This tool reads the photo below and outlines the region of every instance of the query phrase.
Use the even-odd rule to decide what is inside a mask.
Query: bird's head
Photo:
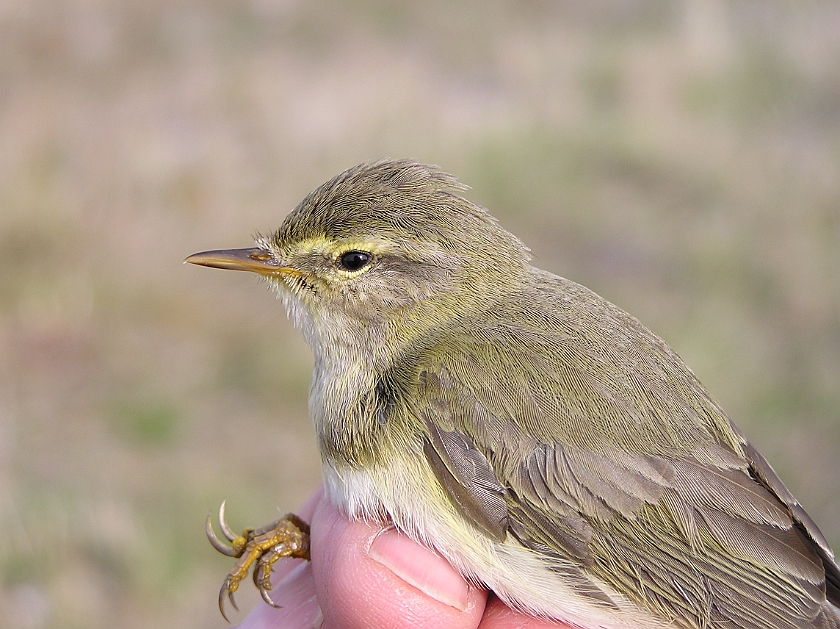
[[[255,272],[266,278],[277,289],[294,323],[302,329],[317,356],[326,344],[352,344],[375,353],[375,345],[387,344],[393,350],[457,316],[467,316],[503,293],[523,274],[529,257],[526,247],[514,236],[502,228],[487,211],[457,194],[465,188],[451,176],[411,160],[366,163],[345,171],[309,194],[271,236],[257,236],[255,248],[208,251],[188,257],[187,262],[206,266]]]

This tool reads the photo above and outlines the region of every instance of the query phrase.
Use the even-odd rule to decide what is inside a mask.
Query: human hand
[[[493,629],[568,629],[567,625],[538,619],[513,611],[492,595],[468,583],[442,558],[393,529],[385,530],[378,524],[347,520],[325,498],[322,488],[312,496],[297,514],[311,525],[311,563],[300,560],[284,560],[276,562],[271,597],[281,608],[274,608],[262,603],[247,616],[237,629],[309,629],[315,627],[326,629],[400,629],[404,628]]]

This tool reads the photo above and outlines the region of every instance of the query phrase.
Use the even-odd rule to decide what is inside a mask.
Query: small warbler
[[[529,250],[482,208],[462,197],[456,179],[434,168],[405,160],[361,164],[335,177],[307,196],[271,236],[257,237],[256,248],[209,251],[186,258],[193,264],[255,272],[268,279],[313,350],[315,361],[309,405],[320,452],[327,497],[349,517],[388,522],[446,558],[465,578],[490,589],[513,608],[587,629],[647,628],[720,629],[840,629],[840,571],[826,539],[760,453],[745,439],[678,356],[639,321],[582,286],[529,265]],[[225,524],[223,507],[219,517],[230,548],[208,533],[215,547],[240,559],[221,589],[220,602],[231,596],[254,563],[254,580],[269,603],[271,564],[281,556],[308,557],[307,524],[292,516],[237,537]]]

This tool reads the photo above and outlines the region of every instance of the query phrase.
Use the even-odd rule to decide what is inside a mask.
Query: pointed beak
[[[245,248],[241,249],[213,250],[197,253],[186,258],[184,262],[208,267],[252,272],[267,276],[274,276],[286,274],[299,274],[297,270],[277,261],[270,251],[260,248]]]

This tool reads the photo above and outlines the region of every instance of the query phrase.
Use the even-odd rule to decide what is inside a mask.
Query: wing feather
[[[442,484],[479,528],[497,539],[505,530],[526,546],[539,551],[582,584],[600,580],[680,626],[693,628],[762,629],[840,628],[840,621],[825,601],[840,599],[840,572],[820,531],[760,455],[745,441],[679,358],[660,340],[630,316],[578,286],[558,279],[544,278],[533,289],[565,294],[553,312],[520,310],[490,314],[480,327],[466,326],[439,347],[432,346],[417,360],[417,389],[411,393],[428,429],[427,455]],[[593,596],[604,596],[592,585]]]

